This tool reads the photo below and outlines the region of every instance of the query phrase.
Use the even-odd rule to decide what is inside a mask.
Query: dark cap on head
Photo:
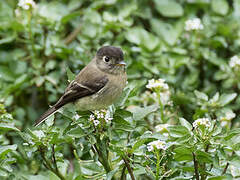
[[[97,56],[100,57],[107,56],[112,57],[119,60],[123,60],[124,56],[122,51],[121,48],[112,46],[104,46],[100,48],[97,52]]]

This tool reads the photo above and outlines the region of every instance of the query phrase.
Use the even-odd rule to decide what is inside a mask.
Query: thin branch
[[[228,161],[222,173],[223,176],[226,172],[228,168],[229,164],[229,163]],[[231,157],[235,154],[234,150],[231,155]]]
[[[229,163],[228,161],[222,173],[223,176],[226,172],[228,168],[229,164]]]
[[[195,153],[193,151],[192,155],[193,155],[194,168],[196,179],[197,180],[199,180],[199,176],[198,167],[198,163],[196,159]]]
[[[124,166],[122,170],[122,171],[121,175],[120,180],[126,180],[125,169],[126,171],[126,166]]]
[[[44,153],[43,149],[39,149],[40,153],[41,156],[44,162],[43,161],[44,166],[58,176],[61,180],[65,180],[65,178],[59,171],[55,171],[57,170],[55,169],[51,166],[51,163],[47,160],[45,156],[45,151]]]
[[[98,154],[99,158],[99,161],[103,166],[106,172],[107,173],[108,173],[112,170],[108,161],[107,157],[104,157],[104,156],[101,150],[99,150],[95,144],[93,146],[92,144],[92,149],[94,152],[94,153]],[[114,176],[113,178],[112,176],[112,180],[115,180]]]
[[[80,31],[81,31],[82,27],[80,24],[78,27],[65,38],[64,43],[67,45],[71,43],[77,36]]]
[[[55,156],[55,148],[53,144],[52,146],[52,153],[53,163],[55,167],[55,169],[58,173],[59,171],[57,165],[57,164]]]
[[[122,157],[124,161],[130,175],[132,180],[135,180],[135,178],[131,167],[130,166],[129,162],[126,158]]]

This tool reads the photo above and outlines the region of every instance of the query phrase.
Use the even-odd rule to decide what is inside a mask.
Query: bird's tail
[[[51,115],[55,113],[59,108],[57,108],[54,106],[53,106],[47,110],[44,114],[42,114],[40,118],[36,120],[35,125],[33,126],[38,126],[39,125],[43,122]]]

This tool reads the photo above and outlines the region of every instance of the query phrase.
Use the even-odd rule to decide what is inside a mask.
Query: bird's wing
[[[68,103],[73,102],[80,98],[91,95],[97,92],[105,86],[108,81],[108,78],[105,76],[99,76],[93,78],[89,77],[89,79],[82,82],[79,82],[75,80],[70,83],[62,97],[59,100],[54,106],[57,108],[59,108]]]
[[[54,114],[57,110],[63,106],[68,103],[73,102],[80,98],[87,96],[89,96],[99,91],[100,90],[107,84],[108,80],[107,76],[105,75],[99,75],[102,73],[95,75],[97,74],[91,74],[90,72],[84,71],[87,72],[82,74],[83,76],[87,76],[89,78],[82,78],[84,79],[78,78],[82,76],[79,76],[75,79],[77,80],[72,81],[66,89],[63,95],[62,96],[55,105],[54,105],[47,111],[35,122],[35,126],[37,126],[41,123],[45,121],[47,117],[48,117],[52,114]]]

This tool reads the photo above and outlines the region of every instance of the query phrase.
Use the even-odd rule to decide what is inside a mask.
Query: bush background
[[[240,54],[240,0],[142,0],[138,1],[108,0],[89,1],[85,0],[70,0],[52,1],[42,0],[36,1],[37,9],[27,11],[18,7],[16,0],[0,1],[0,142],[0,176],[9,179],[58,179],[54,172],[46,171],[41,159],[39,147],[49,148],[53,143],[57,148],[59,157],[65,178],[72,179],[109,179],[114,175],[118,179],[122,171],[126,178],[130,179],[129,173],[121,162],[121,157],[127,157],[137,179],[180,178],[197,178],[196,170],[193,166],[194,160],[191,153],[197,153],[199,164],[199,171],[201,179],[209,177],[218,179],[231,178],[240,176],[239,155],[239,124],[240,98],[238,94],[240,86],[240,68],[229,68],[229,61],[232,56]],[[121,164],[113,163],[116,170],[109,175],[98,162],[98,158],[87,152],[90,140],[77,135],[67,135],[61,132],[67,132],[70,128],[71,121],[64,120],[64,116],[58,113],[55,127],[50,124],[36,129],[45,132],[44,139],[34,139],[34,130],[33,123],[50,105],[55,103],[64,90],[72,76],[72,72],[76,74],[93,58],[96,52],[102,45],[113,45],[121,47],[124,51],[127,64],[128,86],[125,92],[124,105],[120,103],[121,107],[115,109],[125,109],[125,121],[116,125],[126,130],[124,123],[130,126],[127,133],[116,131],[115,138],[107,140],[114,147],[107,147],[112,153],[111,157]],[[144,133],[151,131],[156,133],[155,125],[171,123],[170,138],[165,141],[179,142],[171,146],[169,152],[162,156],[160,175],[156,176],[156,154],[148,154],[145,145],[153,139],[161,139],[161,136],[148,136],[146,141],[139,141]],[[151,97],[146,91],[147,80],[152,79],[164,78],[170,87],[173,105],[164,109],[164,119],[161,118],[159,110]],[[218,132],[192,144],[186,134],[183,121],[179,121],[180,117],[184,117],[189,124],[198,118],[205,117],[211,118],[215,124],[213,130]],[[202,31],[184,31],[185,20],[196,18],[200,18],[204,27]],[[80,171],[71,171],[72,165],[77,163],[76,153],[83,160],[94,160],[91,165],[87,166]],[[236,117],[226,122],[224,127],[221,127],[221,117],[228,112],[235,113]],[[121,145],[111,141],[119,138],[124,141]],[[46,139],[53,138],[55,132],[57,141],[51,143]],[[34,143],[24,147],[23,143],[29,143],[30,139]],[[135,149],[130,150],[136,142],[140,142]],[[189,128],[187,133],[199,133]],[[205,147],[212,146],[213,151],[209,152]],[[130,115],[132,121],[126,122]],[[66,169],[70,170],[70,174],[66,173]],[[74,156],[73,149],[77,149]],[[52,156],[48,153],[46,157]],[[149,159],[144,158],[149,155]]]

